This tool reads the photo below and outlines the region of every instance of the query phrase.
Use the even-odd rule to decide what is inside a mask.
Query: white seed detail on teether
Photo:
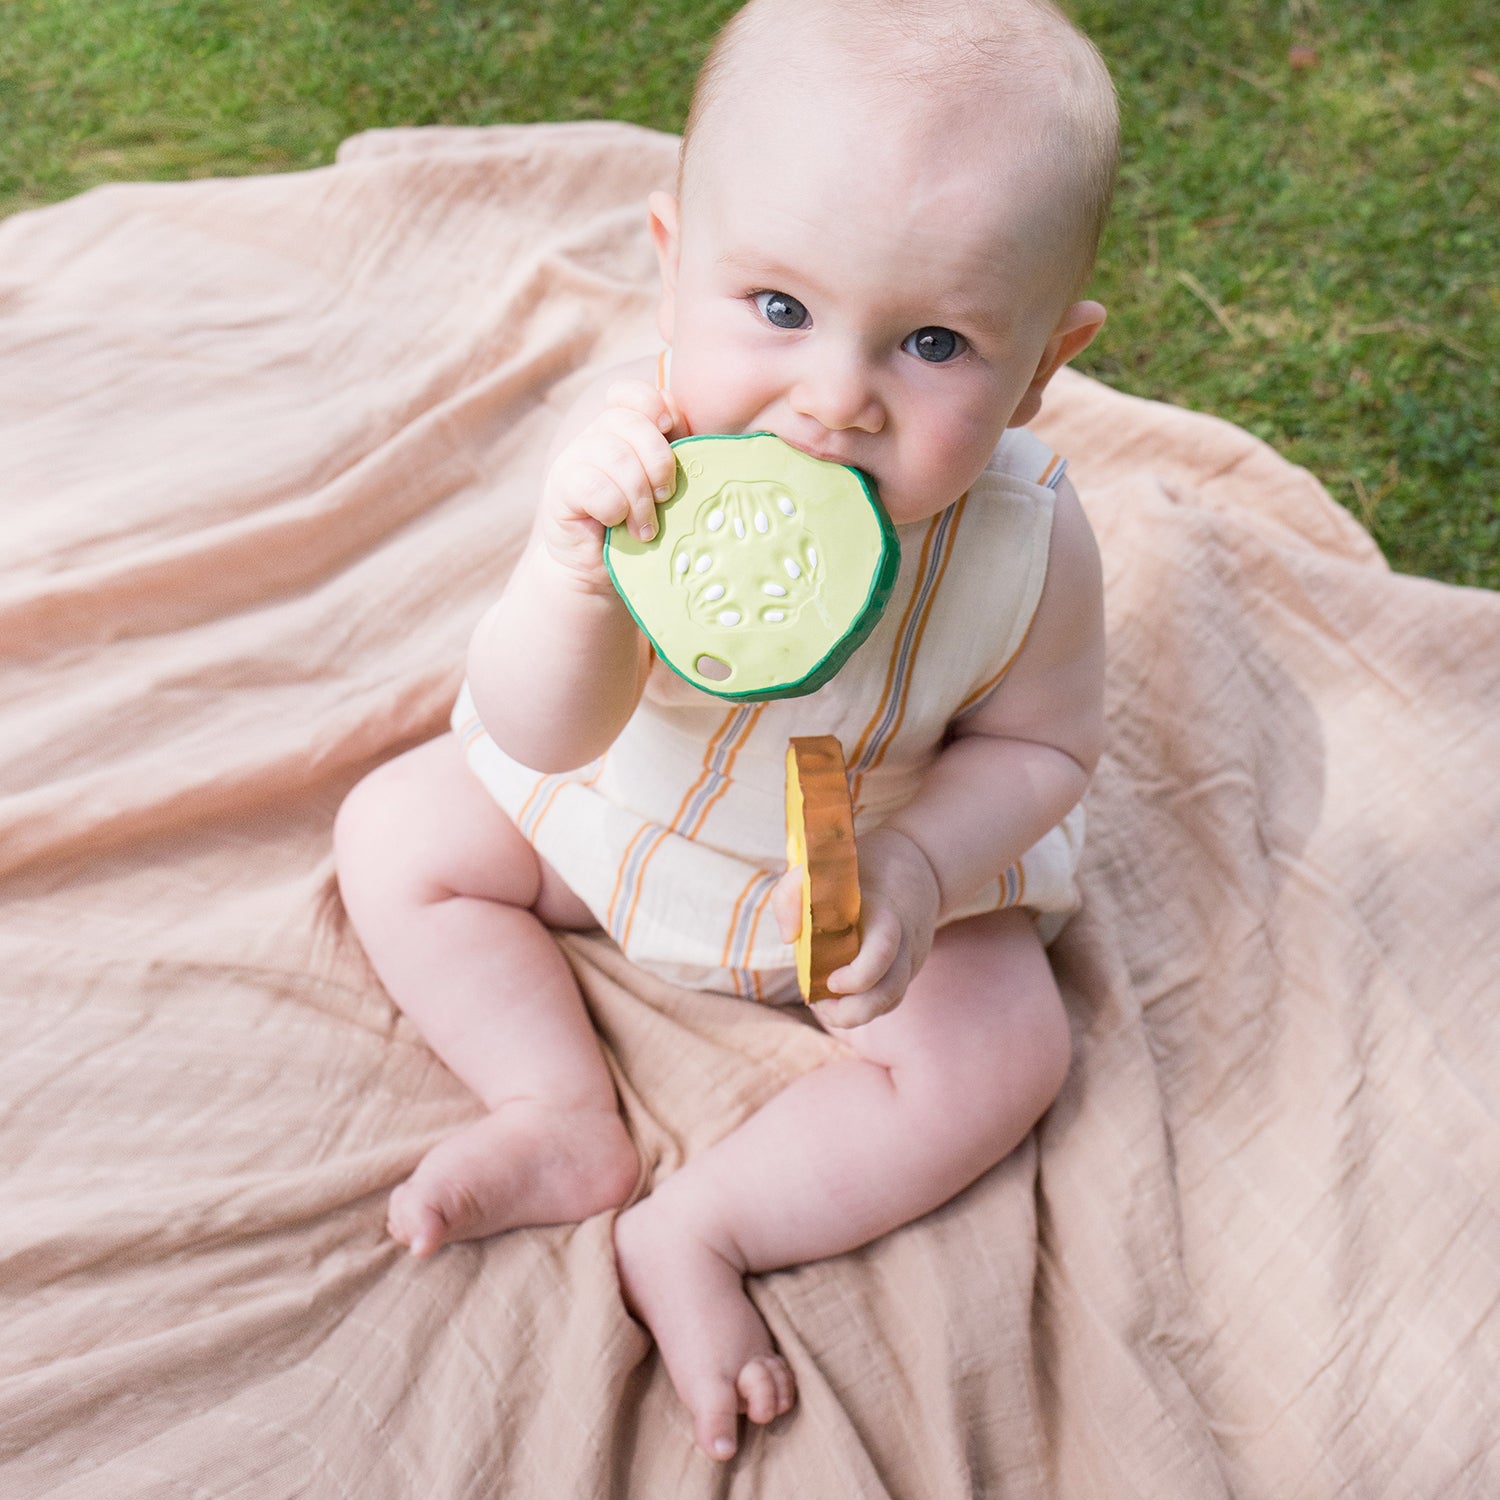
[[[700,504],[697,520],[673,562],[674,583],[687,590],[690,615],[728,629],[754,621],[776,625],[794,623],[803,606],[816,596],[815,568],[797,560],[815,555],[805,526],[788,494],[773,482],[732,480]],[[748,602],[759,595],[784,601],[782,607],[768,610]],[[704,544],[713,537],[712,549]]]

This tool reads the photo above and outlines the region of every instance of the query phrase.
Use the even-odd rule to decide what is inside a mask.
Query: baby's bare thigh
[[[896,1008],[867,1025],[837,1033],[867,1059],[898,1070],[923,1072],[960,1091],[968,1083],[985,1092],[994,1087],[996,1071],[1058,1075],[1059,1062],[1065,1069],[1068,1046],[1067,1020],[1047,954],[1029,912],[1009,910],[966,919],[939,929],[927,961]]]
[[[450,895],[471,896],[532,910],[546,925],[581,931],[597,926],[596,918],[549,864],[541,858],[473,774],[455,737],[446,733],[394,758],[372,772],[349,799],[369,810],[354,812],[367,826],[373,824],[385,857],[403,865],[420,899],[431,900]]]

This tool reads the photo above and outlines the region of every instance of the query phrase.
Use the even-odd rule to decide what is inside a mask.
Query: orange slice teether
[[[860,897],[852,804],[842,748],[835,735],[792,737],[786,754],[787,865],[802,867],[802,923],[795,947],[798,982],[802,997],[809,1002],[830,998],[827,976],[856,957],[860,943]]]

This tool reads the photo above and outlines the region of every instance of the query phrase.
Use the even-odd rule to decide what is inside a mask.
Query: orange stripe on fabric
[[[851,778],[851,795],[856,805],[860,805],[864,776],[881,763],[903,724],[916,671],[921,643],[936,603],[943,577],[954,552],[968,498],[967,491],[956,504],[931,587],[925,590],[925,601],[915,624],[909,648],[905,652],[905,674],[899,685],[895,716],[890,727],[868,753],[856,755],[853,763],[858,766]],[[891,676],[901,658],[911,612],[909,607],[892,663]],[[861,742],[867,741],[879,722],[885,706],[884,699],[880,711],[867,728]],[[918,578],[925,577],[929,549],[925,546]],[[924,592],[920,587],[913,589],[911,603],[913,607]],[[928,537],[929,543],[936,534],[936,524]],[[891,684],[888,678],[887,699]]]
[[[715,800],[723,795],[740,752],[752,737],[765,710],[766,704],[756,704],[741,734],[732,747],[725,761],[722,774],[725,784],[715,795]],[[704,818],[700,817],[695,829],[701,826]]]
[[[600,779],[604,766],[604,757],[601,756],[590,775],[580,780],[568,775],[560,776],[546,802],[537,814],[531,826],[526,832],[528,841],[533,840],[544,819],[549,815],[561,792],[565,787],[572,786],[583,788],[592,786]]]
[[[1031,626],[1029,622],[1020,642],[1002,666],[998,672],[968,696],[955,711],[954,718],[960,717],[984,699],[999,683],[1009,671],[1028,640]]]
[[[699,810],[690,826],[682,827],[693,800],[714,771],[714,760],[720,745],[740,712],[737,708],[728,714],[706,749],[700,775],[685,795],[672,821],[646,851],[635,873],[634,886],[617,940],[622,947],[627,943],[639,905],[648,866],[673,832],[691,838],[701,829],[713,808],[728,790],[731,772],[740,750],[752,734],[764,707],[759,704],[745,721],[740,732],[729,746],[718,784]],[[617,879],[616,894],[629,862],[629,850]]]
[[[752,736],[764,711],[765,704],[759,704],[753,709],[740,734],[730,747],[726,756],[723,767],[719,774],[721,778],[720,784],[704,804],[692,826],[684,831],[688,837],[694,836],[701,830],[711,810],[727,792],[738,755]]]
[[[543,773],[538,779],[532,790],[518,812],[515,821],[518,828],[523,828],[530,808],[544,787],[555,778],[549,773]]]
[[[1062,461],[1059,455],[1053,454],[1041,474],[1035,482],[1040,485],[1046,486],[1051,478],[1055,473]]]
[[[900,625],[895,635],[893,649],[882,693],[876,707],[852,752],[848,753],[846,759],[851,764],[858,762],[883,716],[892,691],[902,648],[909,622],[916,605],[919,587],[914,585],[909,595]],[[928,527],[914,576],[917,586],[926,573],[932,544],[940,518],[934,517]]]
[[[619,864],[615,883],[606,910],[606,926],[612,934],[615,930],[615,912],[625,878],[626,871],[629,867],[633,853],[640,840],[648,834],[653,826],[650,822],[643,822],[632,837]]]
[[[632,856],[639,841],[655,824],[645,820],[627,846],[617,871],[616,881],[606,911],[606,922],[611,932],[615,931],[615,914]],[[698,777],[688,790],[674,817],[674,822],[684,816],[692,797],[703,784],[711,768],[712,758],[720,738],[726,733],[733,716],[729,715],[705,748],[703,764]]]
[[[754,952],[754,944],[761,921],[770,906],[773,887],[767,893],[759,905],[752,920],[742,951],[747,968],[749,957]],[[758,972],[751,970],[755,993],[754,999],[763,1000],[763,991]]]
[[[866,768],[871,769],[881,763],[887,750],[901,728],[908,706],[922,640],[931,618],[946,570],[954,553],[967,499],[966,494],[960,501],[939,561],[937,573],[918,621],[909,657],[906,676],[900,687],[896,718],[890,730],[871,755]]]
[[[694,798],[713,773],[713,762],[719,746],[727,734],[736,716],[737,711],[731,711],[724,719],[706,746],[699,774],[688,789],[668,825],[668,829],[677,829],[685,817]]]
[[[551,773],[542,773],[518,811],[514,819],[515,825],[529,841],[533,830],[527,830],[525,824],[529,812],[544,787],[553,782],[553,799],[567,779]],[[477,714],[466,721],[459,732],[463,748],[467,751],[473,743],[487,734]],[[545,817],[546,807],[541,815]]]
[[[731,962],[731,955],[734,944],[734,935],[739,923],[740,914],[751,891],[762,878],[763,872],[757,870],[743,888],[736,900],[732,910],[725,945],[721,955],[720,968],[733,968]]]
[[[623,948],[627,943],[639,905],[646,867],[674,831],[670,828],[662,828],[647,849],[636,872],[628,908],[617,940]]]

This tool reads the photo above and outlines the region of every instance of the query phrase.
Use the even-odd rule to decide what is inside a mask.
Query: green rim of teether
[[[643,543],[622,524],[606,531],[603,556],[614,586],[660,658],[686,682],[724,699],[747,701],[803,696],[826,684],[874,628],[894,588],[900,557],[898,536],[867,478],[856,469],[811,457],[767,432],[735,436],[687,437],[674,442],[678,474],[673,495],[657,508],[657,535]]]

